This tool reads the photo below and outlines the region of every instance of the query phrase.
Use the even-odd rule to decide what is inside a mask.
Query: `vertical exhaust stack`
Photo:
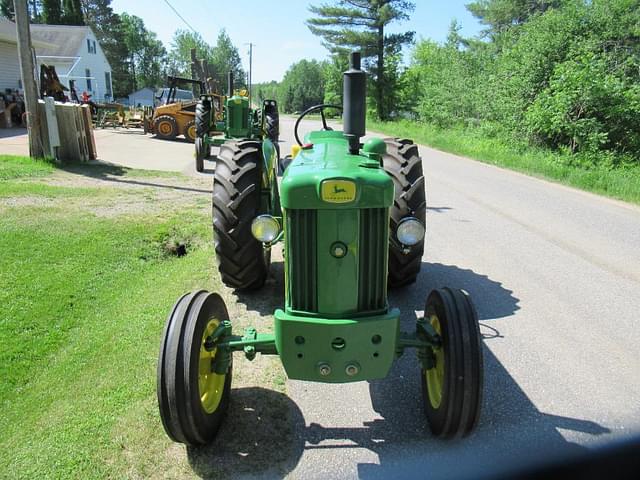
[[[228,98],[230,98],[233,96],[234,92],[233,93],[234,87],[234,81],[233,72],[229,70],[228,75]]]
[[[349,144],[349,153],[358,155],[360,147],[360,138],[366,134],[366,74],[361,69],[361,56],[360,52],[351,52],[349,60],[349,70],[343,73],[343,111],[344,135],[348,138]]]

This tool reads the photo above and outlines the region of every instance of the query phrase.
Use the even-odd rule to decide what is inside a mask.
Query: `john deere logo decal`
[[[355,200],[356,194],[356,185],[354,182],[346,180],[327,180],[322,183],[321,190],[321,197],[323,201],[333,203],[347,203]]]

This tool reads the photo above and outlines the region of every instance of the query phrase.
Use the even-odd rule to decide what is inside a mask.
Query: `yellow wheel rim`
[[[439,408],[442,398],[444,387],[445,360],[444,355],[444,351],[442,347],[434,350],[436,363],[436,367],[425,371],[425,379],[426,379],[428,395],[431,406],[435,409]],[[439,320],[436,314],[432,314],[430,317],[430,322],[435,331],[441,336],[441,329]]]
[[[161,134],[166,135],[172,134],[171,133],[173,129],[172,125],[167,121],[164,122],[161,122],[158,127],[158,131],[159,130]]]
[[[188,136],[191,141],[194,141],[196,137],[196,129],[195,125],[191,125],[187,130],[187,134]]]
[[[198,378],[199,386],[199,393],[203,409],[210,414],[214,412],[218,407],[222,397],[224,388],[226,375],[220,375],[211,371],[212,362],[217,352],[217,348],[209,352],[205,347],[206,339],[211,335],[218,326],[220,322],[216,319],[212,319],[208,323],[202,336],[199,360],[199,374]]]

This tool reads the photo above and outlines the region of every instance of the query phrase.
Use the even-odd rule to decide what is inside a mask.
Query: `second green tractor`
[[[260,109],[252,108],[250,98],[234,89],[234,83],[233,72],[228,73],[228,89],[227,96],[212,94],[202,94],[196,107],[195,116],[195,128],[196,132],[195,145],[196,171],[204,172],[204,160],[210,158],[212,147],[220,147],[220,156],[224,152],[224,144],[249,140],[261,143],[266,142],[276,149],[279,155],[278,139],[279,133],[279,115],[276,100],[265,100]]]

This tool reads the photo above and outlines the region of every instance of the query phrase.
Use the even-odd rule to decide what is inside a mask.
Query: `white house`
[[[49,44],[48,48],[34,45],[38,65],[43,64],[54,65],[60,81],[68,87],[70,80],[74,81],[78,94],[87,91],[96,101],[113,100],[113,93],[111,68],[91,28],[86,26],[51,25],[35,24],[31,26],[32,40]]]
[[[35,50],[38,72],[41,64],[54,65],[61,82],[68,87],[70,80],[74,82],[78,95],[85,91],[92,95],[94,101],[113,100],[113,93],[111,68],[91,28],[87,26],[79,26],[31,24],[32,43]],[[15,24],[4,18],[0,18],[0,89],[21,87],[19,80],[20,76],[16,40]]]
[[[5,89],[18,90],[22,89],[21,75],[17,47],[17,38],[15,24],[4,17],[0,17],[0,93],[4,93]],[[43,46],[47,46],[37,41],[33,41],[34,47]]]

